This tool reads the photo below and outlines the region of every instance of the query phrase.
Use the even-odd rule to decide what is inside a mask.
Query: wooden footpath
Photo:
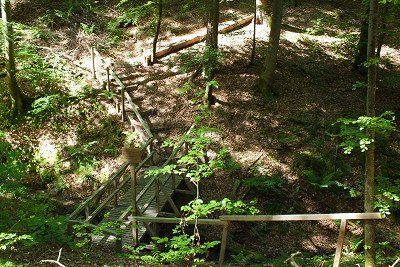
[[[139,212],[143,216],[154,218],[161,215],[174,216],[180,216],[179,210],[173,203],[171,198],[177,188],[182,181],[181,176],[165,175],[161,175],[158,177],[160,184],[158,186],[153,177],[145,177],[143,173],[138,180],[136,189],[138,193],[136,200]],[[133,241],[131,225],[132,220],[131,216],[126,215],[132,211],[132,197],[131,183],[127,184],[125,192],[115,207],[109,211],[107,216],[100,223],[115,222],[121,222],[121,237],[122,245],[133,245]],[[105,244],[114,241],[116,237],[110,234],[104,234],[106,235],[93,237],[94,243]],[[154,233],[149,233],[144,223],[138,223],[138,241],[142,240],[146,233],[152,235],[156,235],[156,230],[150,230]],[[162,212],[162,208],[169,205],[175,211],[173,213]],[[156,192],[158,187],[160,187],[159,192]],[[153,225],[148,225],[154,229]]]

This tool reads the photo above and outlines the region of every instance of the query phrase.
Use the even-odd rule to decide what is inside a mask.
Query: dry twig
[[[398,258],[393,264],[388,267],[395,267],[399,262],[400,264],[400,258]]]
[[[301,253],[301,252],[298,251],[298,252],[291,254],[290,258],[289,258],[284,262],[285,264],[289,262],[290,260],[290,264],[295,267],[302,267],[295,261],[295,257],[302,254]]]
[[[59,251],[59,254],[57,260],[42,260],[41,263],[52,263],[56,264],[61,267],[67,267],[60,262],[60,260],[62,251],[62,247]]]

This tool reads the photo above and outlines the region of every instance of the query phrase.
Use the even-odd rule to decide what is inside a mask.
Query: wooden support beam
[[[179,210],[171,198],[169,193],[167,191],[165,187],[164,186],[160,186],[161,191],[162,191],[167,199],[167,200],[174,212],[177,216],[181,216],[181,212],[180,214]]]
[[[219,266],[222,266],[223,264],[224,263],[226,250],[227,242],[229,227],[230,222],[229,221],[225,221],[223,225],[223,229],[221,241],[221,245],[219,259]]]
[[[157,236],[156,235],[156,234],[150,226],[150,224],[148,222],[144,221],[142,221],[144,224],[151,237]],[[143,215],[142,211],[140,211],[140,209],[136,206],[137,211],[138,215],[142,217]],[[136,219],[136,216],[132,216],[132,219],[135,220],[140,221]]]
[[[341,222],[338,239],[336,246],[336,251],[334,260],[333,267],[339,267],[342,254],[344,241],[345,237],[347,222],[346,218],[345,220],[344,218]]]
[[[174,191],[177,193],[181,194],[190,195],[192,196],[196,194],[194,193],[193,192],[189,190],[175,189]]]

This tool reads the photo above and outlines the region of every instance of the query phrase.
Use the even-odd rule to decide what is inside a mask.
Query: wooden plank
[[[347,222],[347,220],[343,219],[341,222],[338,239],[336,246],[336,251],[334,260],[333,267],[339,267],[342,254],[344,241],[345,237]]]
[[[221,245],[219,259],[219,266],[222,266],[225,259],[225,255],[226,251],[227,242],[229,227],[230,222],[229,221],[225,221],[223,224],[223,229],[221,241]]]
[[[332,214],[306,214],[284,215],[238,215],[224,216],[220,216],[220,219],[226,221],[248,221],[252,222],[265,221],[303,221],[326,220],[373,220],[382,219],[383,215],[380,213],[334,213]]]
[[[153,223],[177,224],[181,223],[182,222],[182,218],[175,218],[155,217],[135,216],[131,218],[133,218],[139,221]],[[223,222],[218,219],[198,219],[197,222],[200,225],[224,225],[224,222]],[[195,224],[196,222],[195,220],[191,220],[189,221],[184,221],[185,223],[190,224]]]

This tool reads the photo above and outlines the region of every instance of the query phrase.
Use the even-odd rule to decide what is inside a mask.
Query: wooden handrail
[[[122,181],[116,189],[112,192],[110,194],[96,209],[96,210],[92,212],[88,218],[86,218],[85,222],[89,222],[94,219],[95,216],[97,216],[107,203],[130,181],[131,177],[129,175],[127,178]],[[152,152],[139,164],[135,170],[136,172],[137,173],[152,156],[155,153],[153,152]]]
[[[140,113],[139,111],[139,107],[134,103],[130,95],[125,91],[124,94],[125,98],[128,102],[130,104],[131,108],[142,125],[149,137],[150,138],[154,137],[150,130],[150,128],[148,124],[144,119]]]
[[[195,224],[196,220],[189,220],[187,221],[182,218],[175,218],[155,217],[134,216],[133,215],[132,219],[143,222],[156,223],[177,224],[183,222],[187,223],[188,224]],[[213,225],[222,225],[225,223],[218,219],[197,219],[198,224]]]
[[[220,216],[220,220],[227,221],[255,222],[278,221],[304,221],[327,220],[372,220],[381,219],[385,217],[380,213],[335,213],[333,214],[305,214],[283,215],[240,215]]]
[[[75,219],[85,208],[87,206],[91,203],[90,202],[106,190],[114,181],[118,179],[123,175],[127,168],[130,164],[126,162],[113,174],[110,177],[107,181],[100,186],[94,193],[78,206],[79,207],[72,212],[69,217],[71,219]],[[154,139],[155,138],[150,138],[141,148],[142,151],[148,147]],[[149,155],[146,159],[139,164],[140,168],[138,168],[138,170],[150,159]],[[154,153],[149,154],[152,156],[153,154]]]
[[[150,223],[160,223],[175,224],[183,222],[190,224],[199,223],[197,224],[216,225],[223,226],[219,259],[219,265],[222,266],[224,262],[229,228],[230,223],[234,221],[241,222],[255,222],[278,221],[303,221],[326,220],[341,220],[338,240],[336,245],[336,249],[333,267],[339,267],[340,263],[344,240],[346,229],[347,220],[377,220],[385,217],[380,213],[334,213],[332,214],[305,214],[283,215],[238,215],[220,216],[219,219],[202,219],[186,221],[182,218],[147,217],[139,216],[133,216],[132,219],[136,221],[140,221]]]
[[[74,211],[69,217],[71,219],[75,219],[85,208],[94,198],[106,190],[109,185],[115,180],[121,177],[126,170],[129,165],[129,163],[124,163],[115,173],[88,198],[82,203]]]

